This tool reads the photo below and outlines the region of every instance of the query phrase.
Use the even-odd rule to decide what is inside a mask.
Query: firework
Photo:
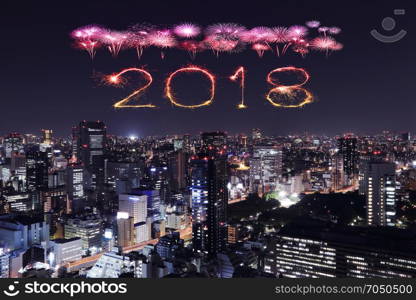
[[[298,25],[294,25],[294,26],[289,27],[288,32],[289,37],[294,38],[300,38],[304,37],[308,34],[308,30],[306,27]]]
[[[165,94],[172,104],[179,107],[185,108],[189,108],[191,109],[205,106],[209,106],[213,101],[215,93],[215,76],[209,72],[209,71],[197,66],[188,66],[190,67],[185,67],[177,70],[169,75],[166,82],[165,89]],[[202,103],[194,105],[186,105],[179,103],[177,99],[176,99],[172,90],[172,79],[180,73],[188,73],[196,72],[204,74],[210,81],[211,83],[210,93],[210,97]]]
[[[164,52],[163,49],[175,47],[177,44],[177,42],[170,30],[156,30],[152,32],[151,32],[149,36],[149,41],[151,45],[159,48],[162,49],[161,53],[161,57],[163,60],[164,56]]]
[[[204,48],[203,43],[193,40],[188,40],[184,41],[181,41],[179,45],[181,49],[186,50],[190,55],[192,59],[195,59],[196,55],[196,53],[203,50]]]
[[[138,58],[140,59],[143,53],[144,49],[145,48],[149,46],[149,36],[153,29],[153,25],[143,24],[138,24],[134,26],[129,30],[131,34],[130,36],[130,40],[128,42],[129,46],[135,48],[137,53]]]
[[[123,32],[107,30],[107,31],[103,33],[100,35],[100,39],[103,44],[107,46],[107,48],[113,57],[117,57],[121,49],[126,46],[131,37],[131,33],[129,32]]]
[[[79,28],[71,32],[71,37],[75,40],[77,48],[87,51],[92,59],[99,47],[105,46],[115,58],[122,49],[135,48],[139,59],[140,59],[146,47],[153,46],[161,49],[161,57],[164,58],[164,48],[175,48],[187,51],[191,58],[195,58],[196,53],[206,49],[211,49],[218,57],[221,52],[234,53],[243,49],[247,44],[262,57],[265,51],[275,49],[278,56],[285,54],[289,49],[304,56],[309,52],[310,48],[308,34],[310,29],[316,29],[319,38],[339,34],[342,30],[337,27],[329,27],[321,26],[319,21],[314,20],[306,22],[306,26],[296,25],[289,27],[268,27],[260,26],[247,30],[244,26],[233,23],[220,23],[209,26],[204,30],[201,26],[191,23],[182,23],[175,26],[170,29],[157,27],[149,24],[139,24],[131,27],[126,31],[115,31],[92,25]],[[334,51],[343,49],[343,44],[337,44],[330,50]]]
[[[246,31],[245,27],[238,24],[232,23],[220,23],[213,25],[209,26],[205,32],[206,36],[224,36],[225,38],[232,39],[239,39],[241,35]]]
[[[257,27],[245,32],[242,36],[242,40],[248,43],[254,44],[257,43],[265,43],[267,44],[275,41],[275,35],[272,29],[271,29],[267,27]]]
[[[334,44],[331,50],[334,51],[338,51],[342,50],[344,46],[342,46],[344,45],[338,42],[336,42],[335,45]]]
[[[290,40],[289,32],[287,28],[285,27],[274,27],[272,29],[274,36],[274,41],[276,44],[276,53],[279,57],[280,55],[279,43],[280,44],[284,44],[283,48],[284,47],[287,45]]]
[[[173,31],[178,37],[185,38],[194,38],[198,36],[201,32],[201,30],[199,26],[189,23],[184,23],[174,27]]]
[[[230,53],[235,52],[238,50],[239,42],[238,40],[232,39],[222,36],[217,36],[213,35],[215,36],[210,36],[206,38],[203,42],[205,46],[213,51],[217,56],[218,57],[220,52],[226,52]]]
[[[118,73],[106,76],[105,80],[108,84],[116,86],[120,86],[126,84],[127,82],[123,75],[129,72],[137,72],[141,74],[146,78],[147,82],[145,85],[134,91],[128,96],[117,102],[112,106],[115,108],[138,108],[145,107],[150,108],[154,108],[157,106],[150,104],[146,104],[138,105],[126,104],[133,99],[139,97],[139,95],[151,85],[153,81],[153,79],[150,73],[143,69],[135,68],[129,68],[123,70]]]
[[[328,31],[329,31],[330,34],[336,35],[340,33],[341,31],[342,30],[338,27],[330,27]]]
[[[75,30],[71,33],[72,38],[74,38],[77,42],[77,46],[82,49],[86,51],[87,51],[91,58],[92,59],[94,58],[96,51],[96,49],[100,46],[99,41],[99,39],[104,29],[100,27],[94,25],[90,25],[90,26],[83,27]]]
[[[320,27],[318,28],[318,32],[323,34],[325,35],[329,32],[330,28],[325,26]]]
[[[245,100],[245,69],[242,65],[241,67],[239,67],[233,75],[228,78],[233,81],[237,81],[239,77],[240,79],[241,77],[241,84],[240,82],[241,92],[241,103],[237,105],[238,109],[243,109],[247,108],[247,107],[244,102]]]
[[[270,46],[269,46],[266,44],[258,43],[256,43],[252,45],[252,49],[256,51],[259,57],[263,57],[265,51],[267,51],[271,50]]]
[[[314,20],[310,21],[309,21],[305,23],[307,27],[312,28],[318,28],[320,25],[320,21]]]
[[[325,37],[318,37],[311,41],[311,45],[314,50],[325,52],[328,57],[330,51],[338,51],[342,49],[343,45],[339,43],[333,38],[328,36],[323,36]]]

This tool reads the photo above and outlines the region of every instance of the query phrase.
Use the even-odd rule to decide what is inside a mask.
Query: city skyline
[[[228,127],[230,132],[241,132],[260,127],[268,134],[311,131],[320,134],[333,134],[343,132],[374,132],[389,128],[396,131],[415,130],[411,113],[414,108],[411,73],[413,69],[411,31],[400,43],[384,44],[372,38],[369,32],[375,28],[380,30],[382,18],[393,15],[393,9],[401,5],[409,10],[415,4],[403,1],[392,6],[385,3],[373,4],[360,3],[356,5],[329,4],[283,1],[274,5],[276,10],[267,10],[268,2],[249,6],[233,4],[209,5],[202,11],[197,4],[186,3],[171,7],[177,14],[166,13],[151,4],[124,3],[115,5],[109,2],[98,5],[92,1],[83,5],[82,16],[78,15],[76,2],[61,10],[51,3],[31,4],[17,10],[15,4],[6,4],[8,13],[1,20],[4,39],[10,41],[2,48],[0,57],[5,70],[0,76],[3,85],[1,97],[5,100],[4,109],[9,112],[0,121],[2,134],[15,130],[21,132],[37,132],[33,128],[50,128],[59,134],[72,125],[73,119],[105,120],[116,135],[136,134],[142,136],[219,130]],[[168,24],[197,21],[205,25],[217,22],[231,21],[249,26],[267,26],[301,24],[312,19],[318,19],[326,24],[340,26],[343,30],[337,39],[345,45],[344,49],[329,56],[313,53],[304,59],[291,53],[279,58],[267,52],[261,60],[253,50],[231,55],[224,54],[217,58],[209,53],[200,53],[192,61],[184,51],[167,50],[165,59],[160,59],[160,52],[155,49],[146,50],[139,62],[133,50],[123,52],[116,60],[101,50],[92,63],[85,53],[73,49],[69,34],[74,28],[94,23],[122,30],[137,22]],[[162,95],[164,81],[167,74],[187,64],[199,65],[211,71],[218,79],[216,96],[212,105],[201,109],[189,110],[172,107]],[[265,76],[273,69],[288,65],[305,68],[312,76],[308,87],[315,95],[317,101],[300,109],[279,109],[273,107],[263,98],[270,86],[265,82]],[[99,74],[110,74],[132,66],[144,66],[152,72],[155,82],[144,98],[158,104],[158,109],[128,109],[114,110],[111,105],[128,91],[99,85]],[[241,65],[247,69],[246,99],[248,108],[240,111],[235,108],[240,98],[239,87],[226,79]],[[397,17],[397,26],[404,29],[412,27],[413,18],[405,15]],[[21,91],[18,87],[22,82],[27,87]],[[358,22],[351,22],[353,14]],[[191,96],[198,91],[189,90]],[[124,15],[117,21],[116,15]],[[13,120],[21,120],[12,126]]]
[[[66,278],[87,284],[89,279],[238,278],[274,279],[276,294],[280,294],[278,284],[289,278],[416,278],[416,135],[414,85],[414,2],[376,3],[292,0],[243,2],[239,1],[168,1],[150,2],[97,0],[61,2],[47,1],[24,4],[12,2],[1,5],[0,34],[4,42],[0,48],[0,113],[0,278],[28,279],[49,278],[65,280],[48,286],[66,286]],[[369,284],[343,285],[333,284],[332,288],[364,289],[361,294],[383,294],[381,287],[391,287],[391,294],[411,294],[414,284],[392,285]],[[16,280],[2,291],[8,296],[20,293]],[[178,286],[171,296],[194,293]],[[126,293],[121,283],[113,285],[114,293]],[[101,290],[111,283],[101,280]],[[254,288],[250,297],[261,295]]]

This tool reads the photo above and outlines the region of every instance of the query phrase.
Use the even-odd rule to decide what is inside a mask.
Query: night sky
[[[109,133],[123,135],[135,134],[140,136],[191,133],[209,130],[224,130],[230,133],[249,132],[253,128],[260,128],[268,134],[304,133],[337,134],[346,132],[369,133],[387,130],[416,132],[415,111],[416,105],[415,46],[414,31],[416,22],[414,1],[349,1],[204,1],[83,1],[0,1],[0,31],[1,35],[0,58],[0,135],[15,131],[23,133],[39,133],[42,128],[52,128],[58,136],[69,136],[71,127],[81,120],[103,120],[108,126]],[[341,51],[331,54],[328,58],[322,53],[311,53],[304,59],[292,53],[280,58],[269,52],[261,59],[251,49],[233,55],[222,54],[218,59],[209,51],[199,54],[193,61],[185,51],[167,50],[165,59],[161,61],[159,49],[147,49],[139,62],[133,50],[123,51],[116,60],[102,48],[92,62],[85,52],[74,49],[69,33],[77,27],[89,24],[99,24],[114,29],[122,30],[133,24],[145,22],[169,25],[190,21],[204,26],[219,22],[237,22],[247,27],[303,24],[312,19],[319,19],[323,24],[341,27],[344,31],[336,38],[346,47]],[[201,65],[217,76],[217,94],[211,107],[190,110],[173,107],[163,95],[164,81],[169,73],[188,64]],[[270,86],[265,81],[266,74],[275,68],[289,65],[306,68],[312,76],[306,87],[314,93],[317,101],[300,109],[275,109],[263,98]],[[127,95],[130,87],[120,89],[101,85],[97,74],[110,74],[132,66],[143,66],[153,74],[154,83],[142,99],[157,105],[158,109],[132,109],[114,110],[112,104]],[[375,29],[387,35],[381,26],[382,19],[389,16],[396,18],[397,25],[393,33],[403,29],[408,31],[407,37],[393,44],[382,44],[370,36],[370,30]],[[241,95],[238,86],[227,79],[241,65],[247,68],[246,102],[249,107],[245,110],[236,110]],[[197,84],[181,83],[177,88],[180,95],[204,95],[204,90]],[[406,16],[393,16],[394,8],[406,8]]]

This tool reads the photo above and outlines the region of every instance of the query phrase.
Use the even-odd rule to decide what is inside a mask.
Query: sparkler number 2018
[[[216,82],[216,78],[210,71],[198,66],[187,66],[179,69],[173,72],[167,77],[165,85],[165,97],[170,101],[172,105],[183,108],[193,109],[211,105],[215,96]],[[273,86],[265,95],[266,100],[275,107],[288,108],[298,108],[313,102],[314,98],[311,92],[302,87],[309,81],[310,77],[309,73],[304,69],[291,66],[273,69],[266,75],[266,81]],[[180,100],[175,97],[173,79],[181,73],[199,73],[206,77],[210,82],[209,97],[201,100],[198,104],[186,105],[188,104],[182,104]],[[105,80],[109,85],[119,86],[127,83],[126,79],[123,75],[134,72],[144,77],[146,82],[126,97],[118,101],[114,104],[114,108],[156,108],[157,106],[149,103],[139,104],[139,98],[152,83],[153,79],[152,75],[144,69],[140,68],[130,68],[122,70],[118,73],[107,76]],[[237,106],[238,109],[246,109],[245,96],[246,70],[242,65],[228,78],[232,81],[239,82],[241,90],[240,100]],[[281,77],[296,77],[296,82],[292,83],[285,82]]]

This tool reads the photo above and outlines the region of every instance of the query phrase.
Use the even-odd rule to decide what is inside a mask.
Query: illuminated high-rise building
[[[11,133],[5,137],[3,141],[3,146],[5,150],[6,159],[7,158],[11,158],[13,152],[14,153],[23,153],[23,140],[22,136],[18,133]]]
[[[26,152],[26,179],[27,189],[30,191],[42,190],[48,188],[48,175],[49,161],[47,153],[39,151],[33,149]]]
[[[362,172],[364,177],[362,182],[361,187],[366,197],[367,217],[367,224],[371,226],[395,226],[396,218],[396,181],[395,164],[382,161],[377,161],[371,160],[362,165],[364,169]]]
[[[227,163],[225,157],[211,157],[199,155],[191,159],[191,198],[192,196],[193,245],[194,251],[207,254],[210,256],[214,256],[225,249],[227,238],[227,223],[226,213],[228,200],[227,179]]]
[[[81,161],[92,176],[92,187],[101,191],[105,182],[104,162],[106,147],[106,127],[102,121],[83,121],[79,124],[78,131],[78,148],[77,153]]]
[[[285,277],[292,278],[345,277],[354,278],[392,278],[396,277],[407,278],[416,277],[415,232],[411,230],[392,228],[368,227],[348,226],[303,218],[290,223],[281,229],[270,244],[270,252],[266,255],[264,268],[266,272]]]
[[[209,154],[213,154],[215,155],[222,154],[221,152],[225,150],[226,149],[227,141],[227,137],[226,133],[219,131],[215,132],[206,132],[201,134],[202,143],[202,147],[201,152]]]
[[[135,243],[135,239],[134,220],[127,212],[118,212],[117,217],[117,225],[118,237],[117,242],[118,240],[118,246],[122,248],[130,246],[134,244]]]
[[[344,163],[344,171],[347,177],[351,179],[358,174],[358,159],[357,142],[357,138],[349,135],[345,135],[344,137],[338,139],[338,149],[343,158]]]
[[[70,163],[66,169],[66,189],[68,197],[70,204],[71,210],[73,213],[77,213],[81,212],[85,206],[86,197],[84,190],[84,169],[82,164],[77,163]]]
[[[147,217],[147,196],[145,195],[121,194],[119,196],[119,212],[127,212],[129,216],[133,217],[134,224],[146,221]]]
[[[52,137],[53,131],[50,129],[44,129],[42,130],[43,136],[43,144],[51,145],[52,143]]]
[[[250,161],[250,188],[252,192],[257,192],[262,194],[267,192],[274,191],[281,177],[282,173],[282,164],[283,166],[282,152],[281,148],[276,146],[259,146],[254,147],[253,151],[253,155]]]
[[[174,191],[178,191],[183,190],[186,186],[186,167],[185,169],[186,163],[186,158],[185,153],[181,150],[179,150],[171,154],[169,158],[168,169],[170,180],[169,180],[171,188]]]

